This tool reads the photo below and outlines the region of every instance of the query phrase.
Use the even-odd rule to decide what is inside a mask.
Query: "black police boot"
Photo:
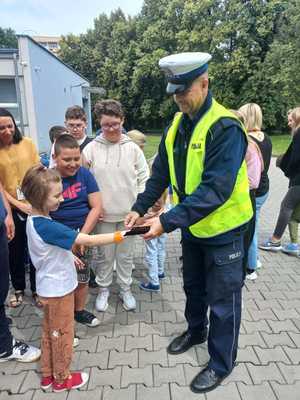
[[[207,367],[203,370],[197,375],[195,377],[192,381],[190,385],[190,388],[192,392],[199,393],[203,393],[208,392],[213,390],[221,384],[221,383],[228,375],[223,376],[221,377],[217,375],[213,369]]]
[[[205,329],[196,335],[191,333],[188,331],[186,331],[181,335],[177,337],[171,342],[167,348],[167,352],[170,354],[175,355],[180,354],[185,352],[190,348],[195,345],[203,343],[207,340],[207,333],[208,333],[207,329]]]

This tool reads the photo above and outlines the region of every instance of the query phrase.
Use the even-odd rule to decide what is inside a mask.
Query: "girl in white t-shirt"
[[[37,291],[44,309],[44,317],[42,326],[41,357],[41,370],[42,374],[41,387],[45,389],[52,386],[54,393],[81,387],[88,381],[88,374],[83,372],[76,372],[70,373],[70,367],[74,334],[74,299],[73,292],[77,285],[77,275],[74,262],[74,256],[71,250],[73,244],[89,246],[104,245],[123,241],[125,232],[117,232],[108,234],[90,235],[79,233],[49,218],[49,211],[55,211],[63,200],[61,178],[57,171],[40,166],[35,166],[26,173],[22,185],[22,190],[27,200],[32,206],[32,213],[28,218],[26,228],[27,232],[29,252],[33,263],[36,269],[36,281]]]

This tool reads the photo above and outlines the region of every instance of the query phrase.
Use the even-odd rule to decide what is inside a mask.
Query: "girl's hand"
[[[74,261],[75,265],[78,270],[84,269],[85,265],[83,261],[78,258],[78,257],[74,255]]]
[[[19,210],[25,214],[30,215],[32,213],[32,209],[31,205],[27,203],[19,202],[18,207]]]
[[[14,238],[15,234],[15,227],[13,219],[11,215],[12,214],[8,214],[5,219],[6,232],[8,241],[10,241]]]

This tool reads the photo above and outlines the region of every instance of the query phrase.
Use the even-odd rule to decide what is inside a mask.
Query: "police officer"
[[[243,238],[247,225],[253,213],[250,200],[246,167],[244,159],[247,146],[246,134],[236,117],[214,99],[209,91],[208,62],[212,59],[210,54],[197,52],[176,54],[162,58],[159,62],[159,66],[166,74],[168,82],[167,93],[172,94],[180,112],[176,113],[172,122],[166,131],[159,146],[158,154],[153,164],[152,175],[148,181],[144,192],[139,195],[125,221],[129,229],[139,220],[161,195],[171,182],[176,207],[152,220],[150,231],[144,235],[144,239],[151,239],[160,235],[164,232],[170,232],[181,227],[182,235],[183,263],[183,279],[186,298],[185,316],[188,324],[188,329],[170,343],[167,349],[168,353],[176,355],[184,352],[194,345],[208,341],[208,350],[210,358],[207,367],[198,373],[191,383],[191,391],[199,393],[207,392],[217,387],[231,372],[236,361],[241,314],[241,290],[244,278],[243,263]],[[208,305],[210,309],[209,322],[207,318]]]

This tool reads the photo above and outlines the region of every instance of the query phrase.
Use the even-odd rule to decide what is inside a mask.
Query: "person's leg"
[[[193,243],[184,240],[182,241],[183,263],[183,286],[186,296],[185,317],[188,324],[188,329],[192,334],[196,336],[201,332],[207,329],[208,322],[207,315],[208,303],[207,305],[205,283],[206,279],[206,275],[203,250],[199,244]]]
[[[116,262],[117,282],[120,286],[121,292],[129,291],[132,283],[132,272],[133,250],[133,245],[134,237],[128,237],[127,239],[119,243],[116,248]],[[117,230],[123,230],[125,229],[123,221],[122,222],[117,223]]]
[[[74,292],[74,307],[75,313],[83,310],[85,306],[88,293],[88,283],[78,283],[78,285]]]
[[[249,222],[248,222],[246,231],[245,231],[243,239],[244,256],[243,260],[244,270],[245,274],[249,272],[247,271],[248,267],[248,251],[253,239],[255,228],[255,219],[256,209],[255,196],[255,192],[251,190],[250,193],[250,197],[253,209],[253,215]]]
[[[13,217],[15,225],[15,235],[14,239],[9,242],[9,264],[11,280],[13,288],[17,291],[24,291],[26,286],[25,277],[25,270],[24,261],[25,257],[26,235],[26,230],[25,232],[26,225],[26,221],[21,221],[16,212],[17,211],[13,211]]]
[[[30,283],[30,287],[33,294],[37,293],[36,292],[36,273],[35,268],[32,263],[30,256],[29,259],[29,265]]]
[[[158,237],[158,274],[160,277],[163,273],[164,275],[164,267],[166,255],[166,252],[165,247],[167,238],[167,234],[162,234],[162,235]]]
[[[299,203],[293,211],[289,225],[289,227],[291,242],[297,244],[298,242],[298,225],[300,221],[300,205]]]
[[[294,186],[290,187],[286,195],[281,204],[280,213],[278,217],[277,223],[271,240],[274,241],[280,241],[282,236],[294,210],[300,201],[300,186]]]
[[[257,268],[258,254],[258,239],[259,223],[259,219],[261,208],[267,199],[268,195],[268,193],[263,196],[255,198],[256,209],[255,216],[255,226],[254,233],[251,245],[250,245],[248,253],[248,267],[250,270],[254,270]]]
[[[70,368],[73,351],[74,327],[74,293],[72,292],[62,297],[50,298],[47,299],[48,309],[48,329],[50,341],[53,375],[54,378],[57,383],[62,383],[70,374]]]
[[[97,284],[102,288],[107,288],[111,285],[113,278],[113,264],[115,259],[116,249],[116,244],[110,244],[102,247],[104,252],[103,257],[99,257],[98,264],[95,270]],[[95,230],[97,234],[110,233],[116,231],[116,223],[102,222],[97,225]]]
[[[233,369],[237,354],[239,332],[241,320],[241,289],[240,289],[215,303],[210,305],[210,325],[208,341],[208,349],[210,356],[208,367],[213,369],[220,377],[228,375],[231,371]]]
[[[8,293],[9,285],[9,267],[8,246],[5,226],[3,223],[0,227],[0,278],[0,341],[0,357],[7,357],[11,355],[13,350],[13,339],[9,329],[9,326],[5,311],[5,301]]]
[[[106,311],[108,307],[109,289],[113,279],[113,267],[115,258],[116,250],[116,244],[110,244],[103,247],[103,256],[98,259],[98,264],[95,269],[96,278],[95,280],[97,284],[100,288],[96,300],[95,306],[98,311],[102,312]],[[96,226],[95,230],[97,234],[110,233],[116,231],[116,223],[101,222]]]
[[[204,343],[207,339],[207,324],[208,326],[207,312],[208,308],[206,288],[206,268],[204,258],[204,248],[199,244],[183,240],[182,243],[183,265],[183,277],[184,289],[186,296],[185,317],[188,324],[188,329],[179,336],[174,338],[167,348],[167,352],[174,355],[182,353],[186,351],[194,345]]]
[[[209,248],[206,252],[207,284],[206,289],[208,294],[208,298],[210,310],[210,319],[208,345],[208,351],[210,355],[209,368],[211,368],[221,377],[229,374],[234,366],[237,351],[238,337],[241,319],[241,290],[243,283],[244,273],[243,275],[244,263],[243,259],[244,251],[243,247],[244,241],[242,235],[240,238],[231,243],[220,246],[216,246]]]
[[[210,357],[207,367],[202,370],[195,376],[190,385],[191,391],[199,393],[207,392],[219,386],[223,379],[230,374],[234,367],[237,354],[238,340],[241,317],[241,288],[243,283],[244,261],[243,236],[231,243],[224,245],[207,247],[205,251],[206,283],[207,298],[210,310],[210,319],[208,341],[208,350]]]
[[[154,285],[159,285],[158,270],[158,238],[154,238],[145,242],[145,260],[148,270],[148,274],[150,282]]]
[[[51,303],[49,298],[40,297],[40,300],[43,306],[43,317],[42,326],[41,349],[41,373],[43,378],[53,377],[53,359],[51,342],[50,327],[50,323]]]

